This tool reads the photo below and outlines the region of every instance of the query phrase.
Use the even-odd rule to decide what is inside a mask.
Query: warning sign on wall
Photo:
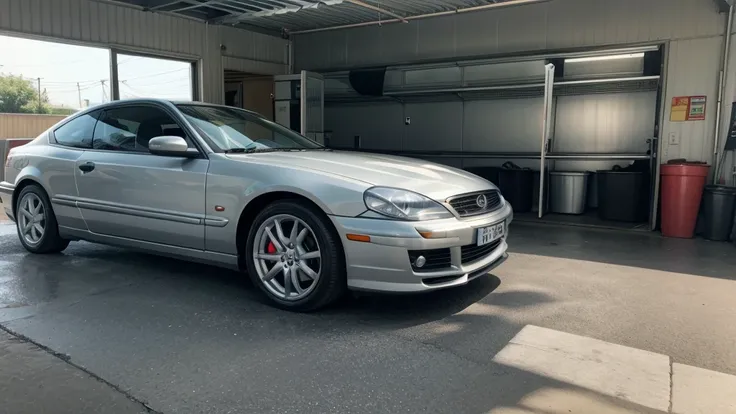
[[[675,97],[672,101],[670,121],[674,122],[697,121],[705,120],[706,96],[685,96],[681,97]]]

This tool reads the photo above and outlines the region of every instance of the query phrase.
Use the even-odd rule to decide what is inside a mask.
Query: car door
[[[79,196],[77,203],[90,231],[97,234],[202,250],[204,249],[204,224],[205,190],[208,161],[206,157],[192,158],[153,155],[148,150],[148,141],[156,136],[173,135],[184,137],[194,149],[193,141],[177,123],[169,110],[161,106],[136,104],[116,106],[105,110],[100,116],[94,130],[92,148],[88,150],[78,159],[75,173]]]
[[[85,150],[91,148],[94,127],[100,112],[93,110],[69,118],[48,133],[48,140],[49,146],[44,148],[44,152],[39,152],[32,162],[33,167],[48,193],[60,231],[64,234],[67,229],[85,229],[86,227],[80,212],[76,206],[75,201],[78,194],[74,179],[74,174],[76,162],[83,154]],[[20,162],[23,166],[29,162],[27,158],[21,157]]]

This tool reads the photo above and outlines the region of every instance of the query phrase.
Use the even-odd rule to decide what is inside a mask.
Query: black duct
[[[351,70],[349,73],[349,80],[351,87],[361,95],[374,96],[383,96],[383,91],[386,68]]]
[[[644,56],[643,71],[643,76],[657,76],[661,75],[662,61],[663,57],[662,52],[662,46],[658,50],[645,52]]]

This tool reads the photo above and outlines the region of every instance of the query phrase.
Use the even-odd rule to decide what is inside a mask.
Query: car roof
[[[199,106],[216,107],[240,110],[251,113],[260,117],[261,115],[253,111],[242,108],[197,101],[179,101],[151,98],[132,98],[130,99],[124,99],[101,104],[88,108],[77,113],[80,114],[91,112],[108,108],[113,108],[121,105],[134,104],[156,103],[164,105],[192,105]]]

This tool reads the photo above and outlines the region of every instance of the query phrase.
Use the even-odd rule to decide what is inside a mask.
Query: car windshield
[[[282,150],[294,150],[323,149],[322,145],[272,121],[250,112],[234,108],[214,106],[180,104],[178,108],[191,123],[215,145],[225,152],[252,152]]]

